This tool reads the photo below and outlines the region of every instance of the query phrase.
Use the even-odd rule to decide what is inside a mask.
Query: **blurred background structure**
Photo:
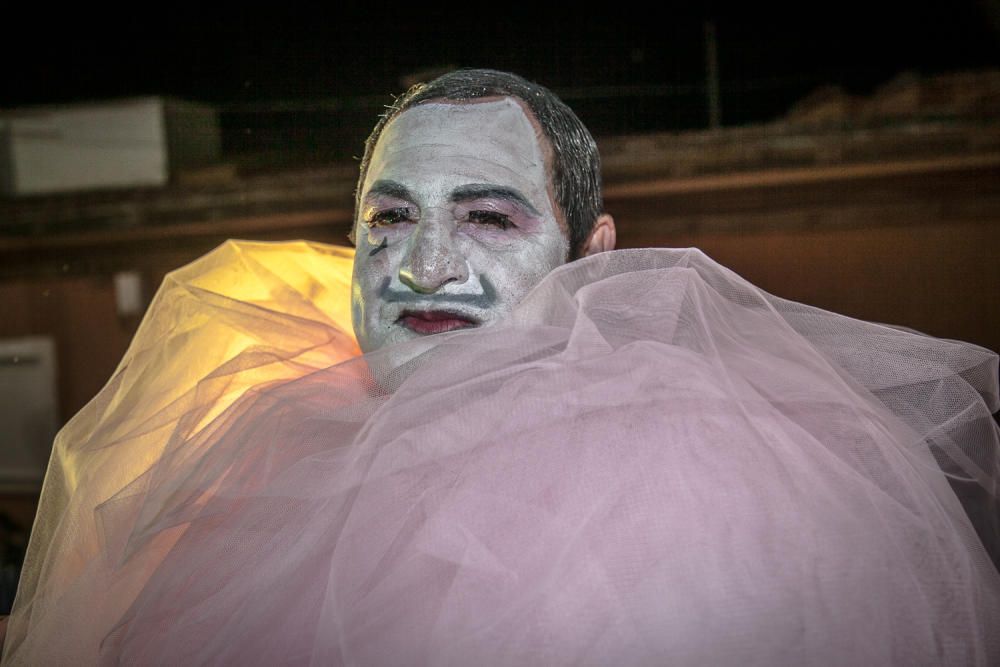
[[[338,5],[319,12],[284,6],[243,12],[175,9],[169,16],[79,13],[18,18],[23,30],[1,46],[9,80],[0,89],[0,391],[4,399],[0,437],[0,558],[0,610],[27,538],[52,436],[109,379],[162,276],[230,238],[269,240],[307,239],[347,245],[358,157],[379,113],[406,86],[458,67],[490,67],[514,71],[554,89],[596,134],[605,163],[606,206],[619,223],[619,246],[695,246],[773,294],[856,316],[1000,349],[1000,7],[996,0],[807,6],[799,14],[719,8],[671,9],[666,23],[620,5],[597,14],[563,8],[529,10]]]

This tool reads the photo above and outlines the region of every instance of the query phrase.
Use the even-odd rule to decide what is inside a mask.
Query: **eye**
[[[403,207],[385,209],[374,212],[368,216],[367,223],[371,226],[386,226],[393,225],[404,222],[413,222],[413,218],[410,209]]]
[[[470,222],[492,226],[505,230],[514,226],[508,215],[494,211],[482,210],[473,210],[468,213],[468,218]]]

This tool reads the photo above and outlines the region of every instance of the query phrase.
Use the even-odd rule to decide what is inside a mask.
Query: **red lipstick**
[[[437,310],[429,311],[403,311],[397,322],[417,333],[427,335],[441,333],[448,331],[477,326],[477,322],[469,318],[454,312]]]

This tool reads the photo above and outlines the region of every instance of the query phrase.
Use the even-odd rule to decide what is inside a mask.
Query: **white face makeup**
[[[549,180],[539,132],[516,100],[505,98],[493,101],[460,104],[432,103],[404,111],[385,128],[374,150],[362,189],[355,231],[357,248],[354,265],[352,298],[354,329],[363,352],[434,333],[488,324],[508,313],[544,276],[567,259],[568,239],[557,219],[548,186]]]

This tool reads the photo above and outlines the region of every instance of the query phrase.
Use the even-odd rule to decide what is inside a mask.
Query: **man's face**
[[[533,286],[568,257],[568,241],[551,196],[544,148],[538,129],[516,100],[503,98],[472,103],[431,103],[414,107],[397,116],[385,129],[374,150],[362,190],[355,228],[357,250],[353,273],[352,312],[357,341],[365,352],[430,334],[490,323],[510,312]]]

